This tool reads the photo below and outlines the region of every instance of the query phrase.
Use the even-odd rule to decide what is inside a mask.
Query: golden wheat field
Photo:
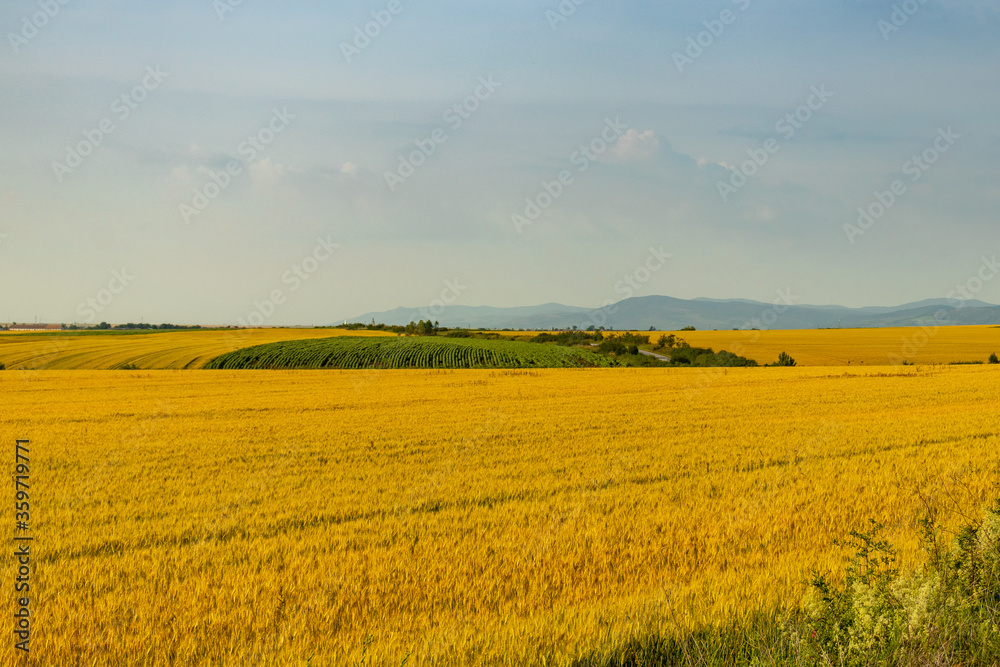
[[[33,634],[30,659],[16,654],[11,641],[0,644],[0,664],[125,666],[155,664],[200,665],[560,665],[643,633],[670,633],[698,622],[722,622],[756,608],[800,599],[812,568],[836,570],[844,560],[831,541],[872,518],[884,520],[907,561],[915,556],[920,490],[970,513],[997,493],[1000,374],[995,366],[733,369],[706,377],[687,369],[506,371],[32,371],[0,373],[0,438],[10,444],[7,466],[13,468],[15,438],[30,438],[33,550]],[[9,557],[0,564],[6,608],[13,609],[15,567]],[[4,521],[7,545],[15,527]]]
[[[122,333],[81,334],[69,331],[56,333],[0,333],[0,362],[14,370],[54,370],[81,369],[96,370],[115,369],[131,364],[141,369],[198,369],[215,357],[242,347],[282,341],[348,335],[376,336],[395,335],[376,331],[350,331],[331,329],[284,329],[276,328],[162,332],[126,334]]]
[[[983,362],[993,353],[1000,354],[1000,326],[952,326],[929,328],[659,332],[636,332],[650,337],[652,343],[661,335],[678,335],[691,345],[735,352],[763,364],[773,363],[781,352],[788,352],[800,366],[872,366],[908,363],[939,364]],[[377,331],[350,331],[335,329],[277,329],[211,330],[137,334],[80,334],[69,332],[47,334],[17,333],[0,333],[0,361],[10,369],[87,370],[117,369],[132,363],[140,369],[199,369],[215,357],[242,347],[280,341],[335,336],[392,336],[396,334]],[[528,340],[537,333],[496,332]]]
[[[867,366],[896,365],[905,362],[919,364],[939,364],[985,362],[992,353],[1000,354],[1000,326],[942,326],[925,328],[917,327],[862,329],[701,331],[681,332],[639,332],[650,335],[651,343],[665,333],[678,335],[693,346],[727,350],[752,359],[761,364],[774,362],[782,351],[788,352],[800,365],[817,366],[863,365]]]

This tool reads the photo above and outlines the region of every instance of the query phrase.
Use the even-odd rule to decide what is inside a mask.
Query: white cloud
[[[697,167],[704,167],[710,165],[719,166],[723,168],[728,170],[732,170],[734,168],[724,161],[716,161],[706,157],[702,157],[697,160]]]
[[[284,165],[279,163],[275,163],[268,157],[251,164],[249,169],[254,185],[260,187],[270,187],[278,183],[285,174],[293,171]]]
[[[213,157],[212,153],[196,143],[190,143],[187,148],[182,150],[179,154],[191,162],[196,163],[204,163],[210,161]]]
[[[612,160],[624,162],[649,160],[659,152],[660,143],[654,131],[648,130],[640,132],[634,129],[630,129],[619,138],[616,144],[609,149],[608,154]]]

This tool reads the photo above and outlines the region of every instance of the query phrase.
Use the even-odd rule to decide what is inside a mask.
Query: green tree
[[[796,366],[796,361],[789,355],[783,351],[779,356],[778,361],[772,365],[777,366],[784,366],[789,367]]]
[[[998,354],[994,353],[990,355],[989,360],[988,359],[989,364],[1000,364],[1000,357],[999,359],[997,355]]]
[[[663,335],[658,339],[657,344],[658,348],[673,348],[676,343],[677,339],[673,333],[669,335]]]

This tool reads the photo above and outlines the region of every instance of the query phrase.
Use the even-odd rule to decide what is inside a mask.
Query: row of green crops
[[[616,363],[608,357],[584,350],[554,345],[498,340],[421,337],[346,337],[285,341],[249,347],[222,355],[209,362],[207,369],[309,369],[332,368],[346,369],[455,368],[544,368],[610,366]]]

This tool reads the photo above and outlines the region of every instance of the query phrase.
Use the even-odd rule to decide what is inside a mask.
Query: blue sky
[[[529,305],[553,301],[595,307],[622,296],[614,287],[646,264],[652,248],[671,257],[653,272],[639,270],[635,294],[771,300],[787,289],[803,304],[888,305],[947,295],[998,251],[1000,133],[1000,2],[967,0],[804,2],[726,0],[656,3],[481,1],[475,2],[202,0],[9,2],[0,11],[0,321],[159,321],[235,324],[252,316],[268,325],[325,324],[373,310],[426,306],[443,293],[460,305]],[[975,297],[1000,304],[999,280],[986,282]],[[859,226],[859,209],[879,214]],[[354,41],[367,28],[375,37]]]

